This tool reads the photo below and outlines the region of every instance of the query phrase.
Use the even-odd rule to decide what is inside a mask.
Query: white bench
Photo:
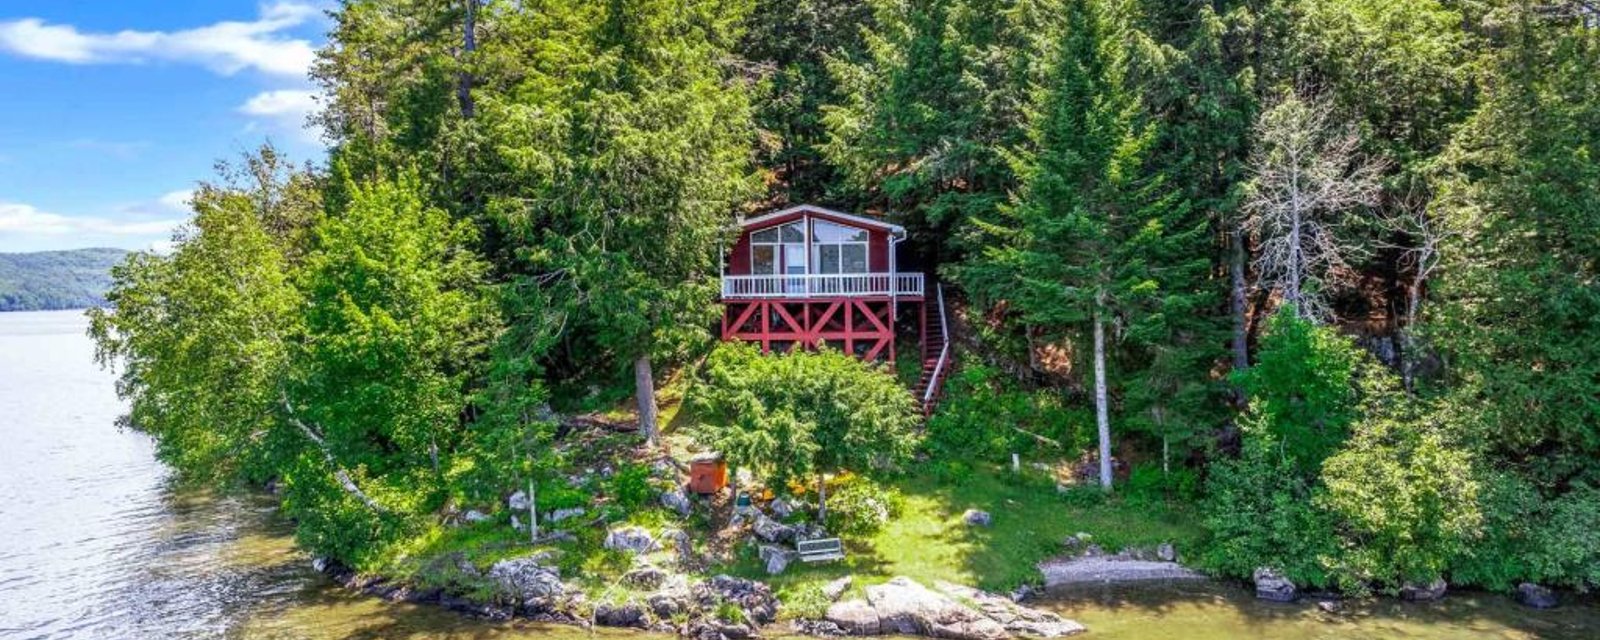
[[[802,561],[808,563],[815,562],[839,560],[845,557],[843,545],[839,538],[824,538],[826,539],[804,540],[797,542],[797,550]]]

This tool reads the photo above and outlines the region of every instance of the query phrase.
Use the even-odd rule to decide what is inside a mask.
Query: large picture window
[[[806,273],[803,223],[795,222],[752,232],[751,237],[751,273],[757,275],[774,275],[782,273]]]
[[[868,272],[868,234],[866,230],[815,219],[812,224],[812,260],[816,267],[816,272],[824,274],[851,274]]]

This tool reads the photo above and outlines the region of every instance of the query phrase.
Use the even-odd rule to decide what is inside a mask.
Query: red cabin
[[[896,323],[901,303],[917,304],[925,354],[937,361],[943,353],[943,324],[935,324],[937,348],[930,353],[929,317],[923,303],[927,292],[924,274],[897,270],[896,246],[907,237],[904,228],[882,220],[835,211],[811,205],[801,205],[742,220],[738,225],[739,235],[724,263],[721,294],[724,310],[721,338],[759,343],[764,352],[825,345],[868,359],[894,358]]]

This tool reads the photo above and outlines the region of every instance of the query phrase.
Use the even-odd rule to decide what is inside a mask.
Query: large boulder
[[[768,624],[776,620],[779,602],[766,584],[750,580],[724,575],[718,575],[695,585],[692,590],[694,601],[701,610],[711,611],[724,604],[731,604],[738,607],[744,612],[746,620],[759,625]]]
[[[560,577],[558,568],[548,565],[549,555],[541,553],[526,557],[501,560],[490,567],[488,575],[501,589],[517,598],[523,604],[539,603],[562,595],[565,589]]]
[[[528,495],[525,491],[517,491],[510,496],[507,501],[508,508],[517,511],[526,512],[530,507]]]
[[[492,519],[488,515],[476,510],[468,510],[463,517],[464,520],[469,523],[477,523],[486,521]]]
[[[1008,598],[962,585],[940,582],[934,585],[936,589],[974,607],[985,616],[1001,624],[1007,631],[1030,638],[1059,638],[1083,633],[1087,629],[1076,621],[1064,618],[1055,613],[1022,606]]]
[[[1516,589],[1516,599],[1520,604],[1537,609],[1548,609],[1558,606],[1559,600],[1555,592],[1551,589],[1537,584],[1524,582],[1518,585]]]
[[[860,636],[877,635],[881,633],[882,629],[876,609],[865,600],[855,599],[834,603],[828,607],[825,616],[825,620],[836,625],[847,634]]]
[[[987,527],[992,524],[992,517],[989,512],[973,509],[969,509],[963,515],[963,521],[970,526],[978,526]]]
[[[921,635],[952,640],[998,640],[1009,638],[1010,634],[1000,623],[973,610],[908,578],[898,577],[886,583],[866,588],[867,600],[878,614],[879,624],[884,632]]]
[[[761,545],[758,550],[759,558],[765,565],[768,575],[777,575],[783,573],[792,561],[798,557],[798,553],[794,549],[772,545]]]
[[[1447,582],[1441,578],[1437,578],[1431,582],[1424,584],[1408,582],[1402,585],[1399,595],[1402,600],[1418,602],[1428,602],[1437,600],[1443,597],[1447,590]]]
[[[1259,567],[1253,573],[1253,579],[1257,598],[1277,602],[1292,602],[1298,598],[1298,590],[1294,583],[1273,569],[1265,567]]]
[[[674,511],[683,517],[687,517],[692,511],[692,504],[686,494],[680,490],[676,489],[664,492],[660,495],[660,501],[662,505]]]
[[[594,623],[601,626],[645,628],[648,624],[648,617],[644,606],[631,601],[619,604],[600,604],[595,607],[594,618]]]
[[[648,530],[641,527],[622,527],[609,530],[604,542],[604,547],[608,549],[625,551],[637,555],[657,550],[661,547]]]
[[[771,501],[768,505],[774,516],[779,519],[787,519],[795,512],[796,508],[790,501],[782,497],[778,497]]]
[[[546,515],[545,521],[549,523],[557,523],[572,518],[581,516],[585,514],[585,509],[581,507],[571,507],[573,508],[557,509],[550,512]]]
[[[753,524],[752,529],[757,538],[764,542],[771,543],[793,543],[796,538],[796,532],[793,527],[781,523],[763,514],[757,513]]]
[[[628,586],[644,590],[653,590],[658,588],[664,583],[668,576],[667,572],[657,567],[649,565],[645,565],[630,570],[621,577],[621,581]]]

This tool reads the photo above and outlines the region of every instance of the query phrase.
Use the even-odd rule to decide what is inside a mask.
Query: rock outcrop
[[[1292,602],[1298,598],[1298,590],[1296,584],[1273,569],[1265,567],[1259,567],[1253,573],[1253,579],[1257,598],[1277,602]]]
[[[1174,562],[1151,560],[1143,560],[1091,553],[1082,557],[1049,560],[1037,565],[1044,577],[1046,588],[1068,585],[1165,580],[1196,580],[1205,579],[1204,575]],[[1086,550],[1092,552],[1095,545],[1089,545]]]
[[[1537,609],[1548,609],[1558,606],[1559,600],[1555,592],[1551,589],[1537,584],[1524,582],[1518,585],[1515,594],[1516,601],[1525,606]]]
[[[1438,578],[1427,584],[1409,583],[1402,584],[1399,595],[1402,600],[1418,602],[1426,602],[1438,600],[1444,596],[1449,586],[1443,578]]]
[[[660,546],[647,529],[640,527],[623,527],[609,530],[604,542],[604,547],[608,549],[627,551],[636,555],[658,550]]]
[[[539,605],[564,594],[565,587],[560,578],[559,569],[547,564],[549,559],[548,554],[536,554],[527,557],[502,560],[491,566],[487,575],[506,593],[515,597],[519,604],[526,606]]]
[[[940,584],[943,593],[926,587],[908,578],[898,577],[883,584],[867,587],[865,600],[853,599],[834,603],[827,611],[826,620],[844,632],[853,635],[903,634],[955,640],[1004,640],[1018,635],[1037,638],[1053,638],[1076,634],[1085,630],[1081,625],[1053,614],[1020,606],[1005,598],[958,585]]]

